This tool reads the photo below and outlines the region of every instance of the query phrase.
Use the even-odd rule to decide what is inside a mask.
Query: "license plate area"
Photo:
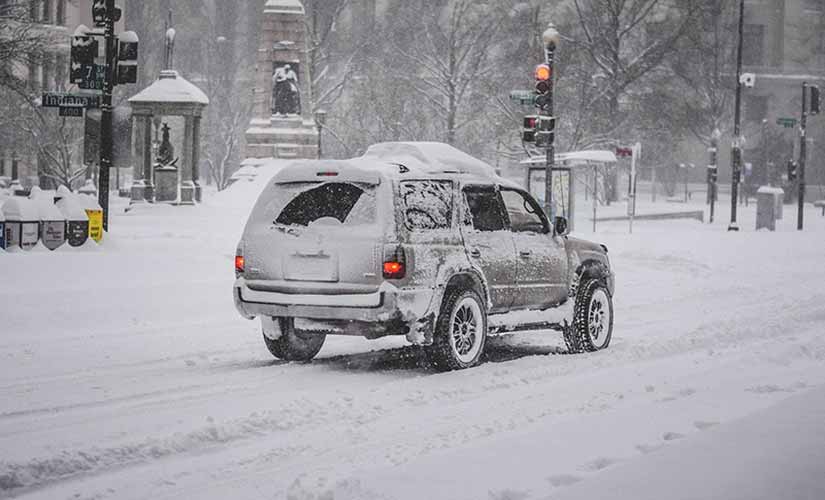
[[[338,256],[320,252],[316,254],[297,252],[286,256],[283,261],[283,274],[286,280],[295,281],[336,282],[339,280],[338,271]]]

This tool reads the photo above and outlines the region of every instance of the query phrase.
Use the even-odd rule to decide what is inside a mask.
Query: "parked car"
[[[447,145],[436,143],[385,143],[374,146],[361,158],[343,161],[305,161],[284,168],[269,182],[252,210],[236,253],[234,299],[237,309],[245,318],[261,318],[265,344],[275,357],[286,360],[309,360],[319,352],[327,335],[356,335],[372,338],[404,334],[409,342],[423,345],[434,365],[443,369],[462,369],[479,363],[488,335],[521,330],[555,329],[562,332],[571,352],[606,349],[612,336],[614,279],[605,246],[568,237],[565,218],[557,218],[552,225],[537,202],[521,187],[494,174],[490,166]]]

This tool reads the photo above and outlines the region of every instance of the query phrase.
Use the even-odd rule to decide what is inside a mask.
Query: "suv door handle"
[[[521,257],[525,258],[529,258],[532,254],[533,253],[529,250],[521,250],[519,253]]]
[[[481,251],[477,248],[472,248],[470,251],[470,255],[473,257],[477,258],[481,257]]]

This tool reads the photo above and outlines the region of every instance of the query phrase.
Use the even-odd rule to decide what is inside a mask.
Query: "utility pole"
[[[709,223],[713,223],[715,214],[715,206],[717,191],[718,172],[717,157],[719,140],[721,136],[721,131],[717,128],[715,128],[711,136],[711,145],[708,149],[709,154],[708,177],[708,195],[710,206]]]
[[[743,51],[744,9],[744,0],[740,0],[739,5],[738,41],[737,52],[736,88],[735,101],[735,110],[732,153],[731,213],[731,220],[727,231],[738,231],[737,216],[738,187],[740,182],[742,154],[741,149],[742,145],[740,136],[741,102],[742,84],[741,79]]]

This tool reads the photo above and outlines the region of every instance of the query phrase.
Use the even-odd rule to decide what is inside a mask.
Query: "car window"
[[[370,224],[375,221],[375,196],[373,188],[349,183],[300,183],[291,185],[276,187],[276,196],[266,211],[278,214],[274,223],[289,226],[307,226],[315,222],[333,224],[355,225]]]
[[[446,229],[450,228],[452,215],[452,182],[446,181],[425,180],[427,181],[405,181],[400,184],[400,190],[404,224],[406,228],[412,231]]]
[[[501,189],[501,196],[509,218],[511,229],[515,232],[526,232],[545,233],[549,232],[549,228],[541,214],[541,209],[532,198],[530,198],[518,191],[507,189]]]
[[[473,187],[464,189],[465,198],[471,217],[471,222],[474,229],[481,231],[497,231],[505,229],[506,225],[501,208],[498,193],[492,187],[488,188],[479,188]]]

